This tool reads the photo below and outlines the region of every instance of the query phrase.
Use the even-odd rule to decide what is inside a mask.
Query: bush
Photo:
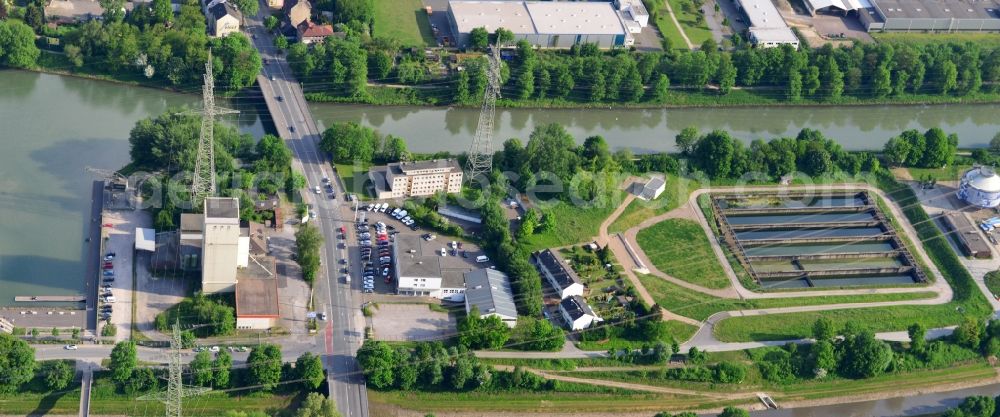
[[[714,378],[715,382],[724,383],[741,383],[746,376],[747,369],[743,365],[736,363],[725,361],[716,365],[714,371]]]
[[[214,296],[210,297],[197,292],[194,297],[186,299],[156,316],[155,323],[157,330],[164,332],[170,331],[173,324],[179,320],[181,326],[208,323],[213,323],[216,325],[199,327],[192,330],[195,336],[202,337],[229,335],[235,331],[235,309],[221,296]]]

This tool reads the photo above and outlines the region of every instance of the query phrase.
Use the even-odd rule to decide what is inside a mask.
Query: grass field
[[[639,245],[657,268],[667,274],[686,281],[709,288],[717,289],[729,287],[730,283],[700,224],[686,219],[668,219],[639,232],[636,238]]]
[[[367,199],[367,195],[359,189],[363,186],[370,164],[367,164],[357,167],[351,164],[334,164],[338,175],[344,183],[345,188],[347,192],[355,194],[363,199]]]
[[[594,207],[582,207],[561,201],[550,209],[558,225],[555,230],[534,235],[523,241],[531,251],[546,248],[560,247],[589,241],[597,235],[601,224],[614,210],[623,199],[621,192],[616,192],[604,202]]]
[[[467,413],[490,411],[512,412],[514,416],[530,413],[550,413],[557,409],[559,413],[592,413],[596,412],[617,413],[627,410],[632,413],[645,411],[651,414],[666,409],[681,409],[688,410],[722,408],[727,405],[741,404],[737,401],[722,401],[707,399],[701,396],[661,395],[649,393],[593,392],[594,393],[536,392],[492,393],[482,392],[453,393],[449,392],[432,393],[424,392],[382,392],[370,390],[368,396],[372,417],[417,414],[425,414],[433,412],[447,412],[451,415],[463,415]],[[399,413],[399,409],[420,411],[418,413]]]
[[[931,33],[913,32],[909,33],[897,32],[889,33],[870,33],[876,40],[882,42],[898,43],[918,45],[950,43],[959,43],[970,42],[993,46],[1000,42],[1000,34],[994,33]]]
[[[672,9],[684,32],[692,43],[697,47],[701,45],[704,41],[712,38],[712,33],[705,22],[698,23],[697,17],[698,13],[689,13],[684,10],[683,5],[692,0],[668,0]]]
[[[985,274],[984,281],[986,286],[992,294],[996,295],[1000,295],[1000,271],[993,271]]]
[[[665,191],[657,199],[650,201],[635,199],[608,228],[609,233],[622,232],[638,225],[644,220],[670,211],[685,203],[688,197],[701,184],[692,180],[674,175],[665,175]]]
[[[661,6],[652,16],[653,23],[664,38],[668,39],[673,49],[682,50],[688,50],[687,45],[678,27],[673,22],[665,6]],[[665,0],[658,0],[657,1],[662,2]]]
[[[920,180],[928,175],[939,181],[953,181],[958,180],[963,173],[972,166],[967,165],[958,165],[954,166],[941,168],[906,168],[914,180]],[[997,41],[1000,41],[1000,37],[998,37]]]
[[[374,36],[393,38],[399,41],[405,46],[434,46],[435,42],[426,13],[420,0],[375,0],[375,24],[373,30]]]

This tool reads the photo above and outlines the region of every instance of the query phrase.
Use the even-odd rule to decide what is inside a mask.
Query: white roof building
[[[630,18],[626,19],[624,13],[609,2],[561,2],[450,0],[448,11],[449,24],[459,46],[467,46],[472,29],[483,28],[492,34],[498,28],[510,29],[516,40],[525,40],[539,48],[568,48],[575,44],[593,43],[603,48],[633,45],[634,40],[626,26],[626,21],[633,22]]]
[[[753,43],[760,47],[775,47],[784,44],[789,44],[798,49],[799,43],[798,36],[788,27],[771,0],[739,0],[739,4],[748,17],[750,38]]]
[[[478,269],[465,274],[466,289],[465,294],[465,307],[468,314],[474,306],[478,309],[481,317],[497,316],[511,328],[515,327],[517,319],[517,312],[512,290],[507,275],[494,269]]]

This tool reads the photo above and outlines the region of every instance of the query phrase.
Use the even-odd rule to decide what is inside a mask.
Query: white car
[[[315,186],[314,188],[314,192],[317,194],[321,194],[321,190],[320,186]]]
[[[65,345],[64,348],[66,350],[78,350],[78,346],[74,344],[69,344],[71,345]]]
[[[220,350],[219,346],[213,346],[208,349],[209,351],[214,353],[215,352],[219,352]]]

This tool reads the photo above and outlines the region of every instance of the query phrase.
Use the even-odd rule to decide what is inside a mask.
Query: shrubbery
[[[186,299],[155,317],[155,325],[158,331],[169,332],[177,320],[183,325],[213,324],[206,326],[200,326],[191,330],[197,337],[206,337],[228,335],[235,331],[235,309],[223,300],[222,296],[207,296],[201,293],[197,293],[191,298]]]

